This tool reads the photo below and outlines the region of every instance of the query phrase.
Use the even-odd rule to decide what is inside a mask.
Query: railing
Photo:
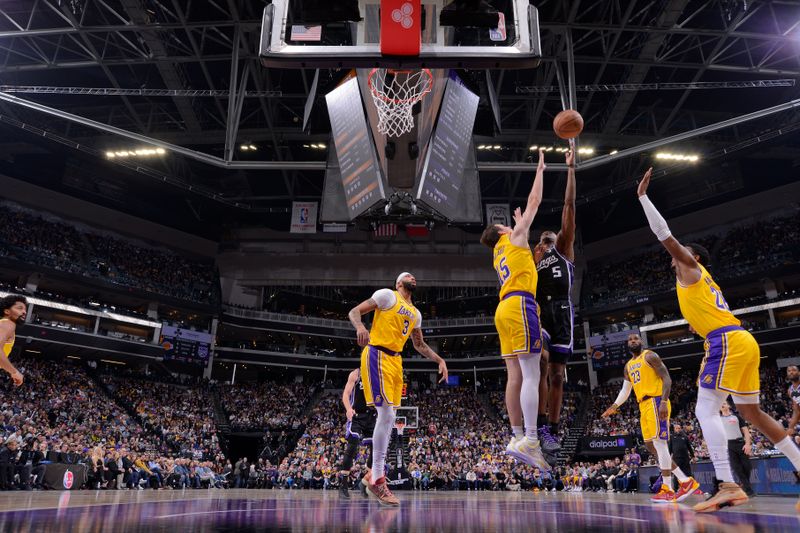
[[[290,324],[300,324],[335,328],[340,329],[349,329],[353,326],[347,321],[278,313],[239,308],[225,305],[222,313],[241,317]],[[424,329],[433,328],[468,326],[485,326],[494,324],[494,318],[490,316],[482,316],[480,317],[472,317],[445,319],[423,319]]]

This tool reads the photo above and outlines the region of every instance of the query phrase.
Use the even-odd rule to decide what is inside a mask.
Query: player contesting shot
[[[796,471],[800,469],[800,451],[780,424],[760,408],[760,348],[752,334],[741,327],[741,322],[733,315],[719,287],[706,269],[710,264],[710,255],[704,247],[692,243],[684,246],[672,235],[667,223],[646,195],[652,174],[650,167],[638,184],[637,194],[651,229],[672,258],[671,264],[676,276],[676,290],[681,313],[688,323],[705,341],[705,355],[699,373],[696,413],[720,486],[718,492],[708,500],[693,507],[697,512],[712,512],[724,507],[747,503],[748,497],[734,480],[728,455],[728,444],[720,414],[720,408],[730,394],[741,416],[773,442],[777,450],[787,457]],[[800,501],[796,506],[800,512]]]
[[[536,299],[537,273],[529,242],[530,227],[541,203],[543,194],[544,154],[540,149],[537,170],[524,212],[517,208],[514,213],[514,228],[497,224],[489,225],[483,232],[480,242],[493,250],[493,265],[498,275],[500,284],[499,302],[495,314],[495,323],[500,342],[501,356],[506,365],[507,379],[505,399],[513,434],[506,449],[506,453],[527,464],[546,470],[551,469],[540,448],[536,425],[539,397],[540,363],[542,344],[538,305]]]
[[[574,244],[576,228],[575,215],[575,202],[576,190],[574,142],[570,141],[571,147],[566,153],[567,178],[560,232],[544,231],[534,251],[538,280],[536,296],[540,306],[543,343],[537,424],[540,442],[545,456],[551,464],[555,464],[560,446],[558,436],[566,368],[566,364],[572,355],[573,345],[574,312],[571,296],[574,277],[574,263],[575,259]]]
[[[342,395],[342,402],[345,408],[347,420],[345,434],[347,445],[346,451],[339,469],[340,495],[344,498],[349,498],[348,482],[353,463],[361,444],[369,445],[371,447],[376,418],[376,410],[367,406],[363,383],[359,367],[350,373]],[[370,453],[367,463],[368,468],[372,468],[372,453]],[[364,487],[364,483],[359,484]]]

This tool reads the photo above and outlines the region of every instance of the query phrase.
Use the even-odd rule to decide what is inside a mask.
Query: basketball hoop
[[[379,132],[390,137],[398,137],[411,131],[414,125],[412,110],[413,106],[423,98],[433,88],[433,77],[430,69],[412,70],[404,70],[373,68],[370,73],[368,80],[370,91],[378,112],[379,120],[377,127]]]
[[[407,423],[403,422],[396,422],[395,425],[396,430],[398,435],[401,436],[404,434],[404,429]]]

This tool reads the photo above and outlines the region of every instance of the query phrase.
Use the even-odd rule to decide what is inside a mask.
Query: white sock
[[[514,437],[519,438],[524,437],[525,434],[522,426],[512,426],[512,429]]]
[[[662,474],[663,483],[661,483],[671,490],[673,490],[672,476],[665,476]]]
[[[529,440],[538,441],[537,427],[539,398],[538,391],[540,376],[540,354],[523,357],[519,357],[519,362],[523,378],[520,396],[520,401],[523,413],[525,431],[525,435]]]
[[[800,450],[792,441],[788,436],[774,444],[776,449],[785,455],[793,465],[796,471],[800,471]]]
[[[676,468],[672,471],[675,475],[680,483],[685,483],[689,478],[681,469],[681,468],[676,466]]]
[[[721,482],[735,482],[731,469],[724,426],[719,413],[720,408],[727,395],[715,390],[699,387],[695,414],[701,426],[703,437],[706,441],[710,458],[714,466],[716,477]]]
[[[373,454],[372,477],[373,483],[384,476],[384,467],[390,438],[395,419],[395,415],[393,407],[388,405],[384,405],[379,407],[376,406],[377,416],[373,433],[373,439],[372,448]]]

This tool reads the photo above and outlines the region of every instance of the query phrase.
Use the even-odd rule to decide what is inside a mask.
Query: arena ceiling
[[[288,225],[286,211],[292,200],[319,200],[324,172],[303,167],[325,160],[325,151],[310,145],[329,142],[330,126],[320,96],[307,131],[302,131],[303,109],[315,71],[262,68],[256,54],[264,0],[2,0],[0,8],[0,91],[120,128],[224,158],[228,149],[233,161],[273,161],[271,169],[221,169],[176,154],[125,162],[106,160],[105,152],[133,147],[132,141],[7,102],[0,102],[0,172],[196,233],[218,236],[227,225],[263,223],[281,229]],[[571,42],[576,84],[576,106],[587,121],[581,144],[606,154],[800,98],[800,10],[796,1],[674,0],[547,0],[534,3],[539,9],[544,60],[537,70],[491,71],[492,84],[499,97],[501,128],[477,128],[476,145],[491,143],[492,149],[478,150],[483,200],[523,203],[530,184],[532,145],[553,144],[552,118],[562,107],[558,71],[567,72]],[[703,159],[696,165],[672,164],[654,187],[670,215],[786,183],[797,177],[800,166],[800,107],[670,146],[669,151],[699,153]],[[641,225],[641,219],[624,215],[632,205],[633,176],[654,162],[652,151],[579,173],[579,216],[598,223],[584,226],[585,241]],[[565,178],[554,173],[547,183],[545,216],[556,222]],[[482,98],[479,124],[492,124],[484,72],[463,75]],[[343,72],[321,70],[319,96],[342,78]],[[243,95],[234,144],[230,125],[237,114],[232,96]],[[561,161],[561,154],[551,153],[552,162]],[[258,150],[240,150],[243,144]]]

